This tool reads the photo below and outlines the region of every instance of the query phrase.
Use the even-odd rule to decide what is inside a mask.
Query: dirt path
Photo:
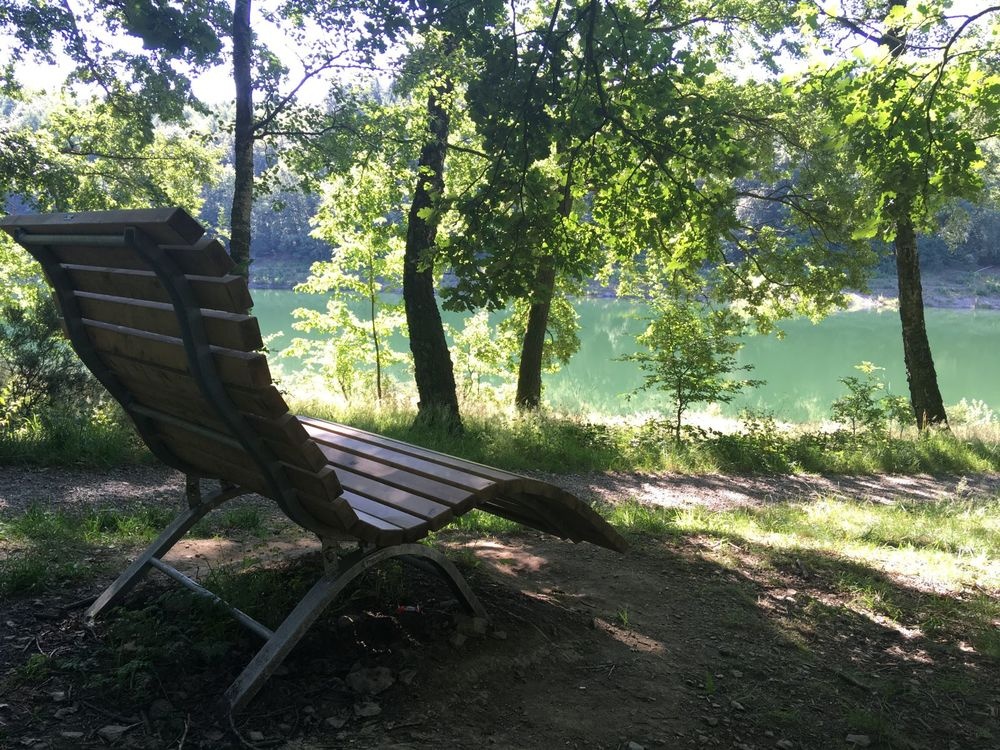
[[[869,502],[891,502],[905,499],[931,501],[953,496],[976,497],[1000,492],[1000,474],[977,474],[966,476],[895,475],[827,476],[808,475],[740,476],[713,474],[689,475],[676,474],[654,475],[637,472],[600,474],[533,474],[588,499],[597,499],[610,503],[628,499],[669,507],[703,506],[722,509],[741,505],[758,505],[780,500],[826,497],[846,497]],[[19,512],[33,502],[41,502],[52,507],[85,507],[96,504],[114,505],[121,502],[154,502],[179,503],[183,489],[183,479],[179,473],[165,468],[136,466],[103,471],[21,468],[0,466],[0,513]]]
[[[1000,664],[970,650],[960,639],[929,636],[844,607],[831,592],[831,579],[852,572],[830,560],[756,559],[748,547],[745,569],[722,566],[714,556],[713,541],[693,537],[635,538],[625,556],[528,532],[495,540],[443,534],[439,541],[463,564],[493,620],[487,634],[456,638],[449,595],[434,580],[416,579],[398,603],[422,606],[421,615],[394,615],[362,603],[321,623],[235,725],[239,737],[210,711],[212,701],[251,657],[257,644],[237,638],[206,662],[186,612],[168,612],[155,628],[177,622],[186,646],[169,661],[155,661],[157,683],[143,691],[93,681],[137,645],[117,632],[123,624],[164,607],[145,608],[168,588],[157,579],[141,587],[121,613],[88,632],[77,611],[62,606],[101,590],[106,580],[0,604],[0,747],[269,748],[540,748],[729,748],[751,750],[864,747],[972,750],[1000,748]],[[931,500],[957,492],[972,497],[1000,492],[998,476],[813,478],[656,477],[639,474],[549,477],[586,497],[610,501],[633,498],[670,506],[727,507],[800,497],[845,495],[882,503],[903,497]],[[141,467],[114,473],[0,468],[0,515],[16,514],[33,502],[60,506],[180,504],[181,478],[173,472]],[[273,538],[197,539],[177,549],[177,559],[191,571],[262,554],[269,546],[308,554],[314,543],[272,514]],[[383,669],[390,685],[373,696],[351,688],[352,673]],[[39,654],[65,665],[28,680],[25,665]],[[905,583],[885,581],[901,599],[910,594]],[[111,725],[126,729],[111,739],[100,733]]]

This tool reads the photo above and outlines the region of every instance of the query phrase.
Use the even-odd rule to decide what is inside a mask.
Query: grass
[[[145,508],[128,513],[108,508],[89,509],[83,512],[53,511],[34,503],[20,515],[0,520],[0,538],[8,543],[8,550],[0,555],[0,597],[37,592],[92,577],[100,565],[95,560],[97,550],[102,547],[145,543],[155,537],[174,514],[167,508]]]
[[[414,410],[400,406],[339,406],[328,401],[289,399],[292,411],[327,418],[479,462],[514,471],[543,471],[555,473],[592,471],[767,474],[807,472],[833,474],[900,473],[951,473],[1000,471],[1000,428],[995,424],[958,427],[954,432],[876,439],[823,432],[803,426],[789,430],[755,426],[738,433],[702,432],[679,444],[672,439],[670,428],[661,420],[631,423],[620,420],[595,420],[546,412],[523,414],[494,405],[466,404],[463,412],[464,434],[458,435],[416,424]],[[86,413],[57,409],[40,414],[14,428],[0,429],[0,464],[102,467],[150,461],[151,457],[116,404],[102,402]]]
[[[0,465],[70,466],[103,467],[151,461],[151,455],[118,405],[110,400],[85,409],[56,407],[34,415],[28,420],[13,426],[0,426]]]
[[[971,427],[944,433],[876,439],[800,429],[728,434],[713,433],[677,444],[664,424],[655,420],[641,424],[590,421],[582,418],[544,412],[524,415],[491,408],[467,407],[463,413],[464,432],[461,436],[414,424],[414,411],[396,407],[338,407],[322,401],[291,401],[292,411],[345,423],[395,438],[513,471],[544,471],[556,473],[591,471],[639,471],[693,473],[798,473],[855,474],[878,473],[950,473],[1000,471],[1000,433],[994,426]]]
[[[975,502],[963,499],[889,504],[861,503],[843,499],[827,498],[725,510],[656,508],[629,501],[608,509],[608,519],[628,534],[661,537],[668,535],[702,539],[715,549],[718,560],[735,569],[756,568],[755,574],[778,586],[784,571],[806,576],[816,586],[839,597],[849,609],[884,620],[892,627],[918,629],[931,636],[944,635],[969,641],[980,652],[1000,659],[1000,498]]]

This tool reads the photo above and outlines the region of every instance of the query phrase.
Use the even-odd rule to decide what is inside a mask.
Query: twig
[[[90,596],[67,604],[60,607],[60,611],[65,614],[69,612],[89,605],[96,601],[97,596]]]
[[[186,739],[188,733],[190,721],[190,713],[186,717],[183,731],[181,736],[178,742],[177,750],[183,750]]]
[[[90,709],[124,724],[130,725],[130,728],[136,725],[135,716],[126,717],[116,713],[107,710],[88,701],[80,700],[80,704]]]

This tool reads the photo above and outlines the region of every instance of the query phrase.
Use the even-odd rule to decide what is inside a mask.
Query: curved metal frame
[[[245,707],[322,613],[354,579],[386,560],[399,557],[402,562],[426,564],[441,576],[472,615],[488,620],[486,611],[455,566],[440,552],[423,544],[411,543],[387,547],[372,551],[363,549],[344,560],[350,564],[346,570],[328,572],[320,578],[300,601],[224,694],[224,700],[229,710],[235,712]]]

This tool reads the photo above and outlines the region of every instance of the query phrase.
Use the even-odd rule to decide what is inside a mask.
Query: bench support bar
[[[380,548],[362,544],[357,550],[338,559],[334,552],[338,540],[323,540],[325,572],[275,631],[271,631],[245,613],[233,607],[160,559],[206,514],[226,501],[246,493],[242,488],[226,486],[204,497],[200,494],[200,484],[196,477],[189,477],[187,484],[188,509],[176,517],[159,536],[98,598],[86,612],[85,620],[89,625],[104,610],[117,604],[151,568],[157,569],[196,593],[210,598],[219,603],[244,626],[265,640],[265,644],[227,690],[224,697],[225,707],[232,712],[240,710],[251,700],[322,613],[352,581],[384,561],[393,559],[440,575],[472,616],[488,619],[487,613],[458,570],[441,552],[422,544],[412,543]]]
[[[440,552],[427,546],[413,543],[397,545],[374,550],[363,548],[343,559],[339,570],[330,570],[317,581],[227,690],[223,699],[232,713],[241,710],[254,696],[322,613],[354,579],[386,560],[397,558],[402,562],[432,569],[444,578],[461,603],[475,616],[488,619],[486,611],[455,566]]]
[[[187,497],[189,508],[174,519],[154,541],[98,598],[85,614],[85,621],[90,625],[103,610],[118,603],[139,581],[154,564],[152,560],[161,558],[167,552],[206,514],[226,501],[246,493],[244,489],[232,486],[225,486],[205,497],[201,496],[199,483],[196,478],[189,477],[187,483]]]

